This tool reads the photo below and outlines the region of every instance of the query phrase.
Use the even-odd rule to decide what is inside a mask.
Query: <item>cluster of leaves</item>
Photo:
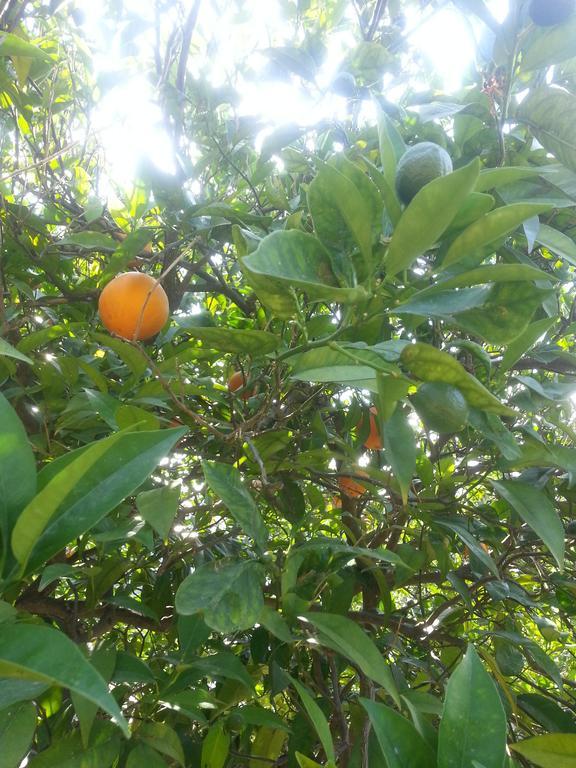
[[[193,35],[196,55],[209,57],[195,1],[178,34],[164,34],[177,4],[158,0],[154,76],[179,160],[175,176],[146,164],[134,189],[111,211],[100,198],[99,179],[106,171],[89,123],[95,85],[81,27],[57,4],[5,2],[0,11],[0,88],[2,133],[0,291],[0,754],[3,768],[65,766],[241,766],[435,768],[562,768],[576,765],[574,482],[576,454],[571,398],[576,386],[574,288],[576,212],[575,63],[576,20],[543,31],[530,23],[525,2],[516,1],[503,25],[495,22],[481,0],[456,2],[482,25],[492,53],[460,94],[412,93],[410,72],[421,64],[403,28],[403,11],[429,3],[357,1],[353,17],[344,2],[281,2],[298,43],[265,49],[273,75],[313,93],[331,34],[346,25],[358,35],[331,87],[347,103],[347,121],[276,129],[255,149],[261,122],[237,116],[235,83],[220,89],[185,74]],[[108,280],[125,268],[145,270],[161,279],[171,300],[172,320],[151,344],[143,345],[108,336],[97,326],[96,297]],[[395,167],[408,145],[431,140],[448,149],[456,170],[427,184],[405,208],[395,196]],[[430,432],[414,395],[427,381],[450,385],[463,396],[470,411],[460,432]],[[110,8],[125,43],[140,26],[120,2]],[[375,406],[382,449],[365,452],[369,404]],[[401,106],[389,104],[382,91],[383,77],[404,91]],[[340,480],[353,476],[364,483],[367,492],[351,497]],[[246,387],[231,393],[225,384],[232,370],[241,370]],[[428,406],[450,421],[445,402]]]

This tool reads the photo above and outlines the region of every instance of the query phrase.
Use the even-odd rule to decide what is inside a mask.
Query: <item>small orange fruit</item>
[[[348,476],[341,476],[338,481],[339,488],[342,494],[354,498],[358,498],[365,494],[367,490],[365,486],[352,477]],[[357,469],[356,475],[367,478],[369,476],[364,472]]]
[[[238,370],[232,373],[228,380],[228,390],[232,393],[245,388],[246,384],[246,378],[242,372]],[[241,398],[246,401],[255,393],[250,390],[246,390],[240,393]]]
[[[381,450],[383,446],[378,427],[377,420],[378,411],[373,405],[369,410],[369,426],[370,426],[368,435],[364,443],[364,447],[370,450]],[[363,422],[363,418],[361,418],[357,426],[359,430]]]
[[[144,273],[136,272],[127,272],[118,275],[104,287],[99,299],[99,313],[103,324],[109,332],[127,340],[142,340],[150,338],[160,331],[169,317],[169,301],[164,289],[156,279]]]

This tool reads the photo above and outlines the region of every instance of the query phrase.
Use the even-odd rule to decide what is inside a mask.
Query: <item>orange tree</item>
[[[202,4],[158,0],[155,20],[143,20],[129,4],[109,3],[106,32],[151,78],[177,158],[175,175],[145,162],[132,189],[107,202],[101,180],[110,174],[91,128],[91,109],[110,79],[92,72],[88,33],[71,4],[11,1],[0,3],[1,174],[0,178],[0,760],[1,768],[75,766],[241,766],[435,768],[574,767],[576,742],[574,510],[576,453],[571,397],[576,389],[574,271],[576,265],[575,20],[571,3],[561,3],[565,19],[548,27],[545,5],[512,0],[507,20],[497,23],[481,0],[454,3],[484,39],[463,89],[447,97],[411,43],[409,19],[436,11],[430,2],[282,2],[283,38],[261,51],[268,67],[255,72],[242,61],[222,88],[209,84],[214,54]],[[142,342],[109,334],[100,323],[96,307],[104,286],[122,271],[144,272],[163,285],[171,317],[155,337]],[[316,98],[331,93],[347,111],[338,120],[276,128],[255,142],[266,123],[239,113],[236,85],[273,76]],[[318,79],[329,45],[343,29],[350,41],[332,82],[322,90]],[[396,196],[397,163],[411,183],[407,205]],[[134,312],[130,294],[115,292],[116,312]],[[143,25],[155,43],[142,50],[135,45]],[[435,147],[404,157],[407,148],[425,142]],[[224,16],[234,4],[214,4]]]

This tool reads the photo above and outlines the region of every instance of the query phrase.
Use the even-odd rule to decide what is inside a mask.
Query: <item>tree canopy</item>
[[[74,2],[2,0],[0,12],[0,768],[175,768],[500,768],[576,766],[576,566],[575,283],[576,255],[576,10],[572,1],[511,0],[507,17],[499,22],[483,0],[455,0],[450,6],[478,43],[460,88],[449,94],[412,35],[447,5],[431,0],[277,0],[269,6],[278,24],[265,36],[259,3],[107,0],[100,11],[100,42]],[[129,182],[116,176],[95,120],[106,98],[136,75],[147,85],[173,163],[152,143]],[[299,93],[311,117],[277,124],[246,108],[246,93]],[[124,271],[152,277],[144,305],[113,281]],[[160,332],[141,333],[144,313],[154,306]],[[97,301],[106,285],[116,286],[107,315]],[[135,331],[113,324],[137,307]],[[137,120],[124,139],[140,141]]]

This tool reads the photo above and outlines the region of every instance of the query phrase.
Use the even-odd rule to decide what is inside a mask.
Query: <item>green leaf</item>
[[[30,761],[29,765],[34,768],[110,768],[117,760],[122,749],[122,742],[120,734],[107,722],[96,722],[90,747],[86,748],[82,743],[78,732],[62,737]],[[152,768],[152,764],[148,763],[139,764]]]
[[[576,37],[576,18],[546,29],[534,27],[532,34],[527,37],[523,45],[521,64],[522,72],[528,72],[543,67],[547,68],[553,65],[574,57],[574,41]]]
[[[400,487],[403,505],[407,503],[409,487],[416,468],[416,442],[413,430],[410,426],[405,411],[398,405],[392,415],[383,425],[383,433],[386,461],[391,467],[394,475]]]
[[[541,87],[530,91],[529,95],[522,102],[517,111],[517,119],[527,124],[535,137],[545,149],[556,157],[558,161],[571,170],[576,171],[576,139],[574,135],[573,127],[576,121],[576,97],[561,88],[555,87]]]
[[[505,406],[474,377],[466,371],[462,365],[449,354],[427,344],[419,342],[405,347],[401,356],[401,361],[412,374],[423,381],[441,381],[452,385],[458,388],[472,407],[503,415],[516,416],[515,411]]]
[[[451,531],[456,534],[481,563],[497,578],[499,578],[499,574],[497,566],[493,559],[484,549],[476,538],[472,535],[468,529],[466,519],[457,517],[443,517],[434,520],[434,525],[447,530]]]
[[[510,748],[541,768],[576,768],[576,734],[553,733],[537,736],[518,743],[511,744]]]
[[[454,322],[460,327],[478,336],[495,345],[504,345],[518,338],[527,328],[535,312],[544,302],[551,292],[526,282],[516,283],[508,282],[495,285],[491,287],[482,306],[463,311],[454,318]]]
[[[13,678],[0,676],[0,709],[4,709],[18,702],[39,698],[49,689],[49,684],[41,682]]]
[[[566,234],[545,224],[541,224],[535,240],[557,256],[572,266],[576,266],[576,244],[573,239]]]
[[[23,57],[33,59],[41,59],[41,60],[54,63],[50,55],[41,49],[17,35],[4,31],[0,33],[0,56],[6,56]]]
[[[365,675],[382,686],[389,695],[399,704],[400,701],[398,691],[390,670],[382,655],[370,637],[352,620],[340,615],[323,613],[304,613],[304,618],[312,624],[318,632],[319,642],[336,651],[352,661]]]
[[[295,750],[295,756],[297,761],[300,768],[333,768],[334,764],[329,762],[325,767],[310,758],[302,754]]]
[[[73,691],[71,695],[72,702],[77,716],[80,723],[80,729],[83,745],[88,748],[91,733],[98,709],[98,707],[93,701],[89,700]],[[116,663],[116,650],[111,648],[101,647],[93,652],[89,660],[92,665],[107,683],[110,682]]]
[[[243,706],[237,710],[246,724],[266,727],[272,729],[278,729],[290,732],[291,728],[281,717],[274,712],[252,703],[252,705]]]
[[[104,334],[98,333],[93,333],[92,338],[103,346],[112,349],[131,371],[135,376],[139,377],[145,372],[148,366],[148,362],[146,356],[136,347],[126,342]]]
[[[404,142],[391,120],[377,102],[375,102],[380,156],[382,171],[382,178],[381,191],[385,205],[385,209],[393,226],[396,226],[402,214],[402,210],[395,191],[395,180],[396,168],[398,160],[406,149]]]
[[[552,699],[540,694],[530,693],[525,693],[517,696],[517,701],[521,709],[531,717],[536,722],[542,726],[546,731],[566,733],[576,733],[576,719]]]
[[[564,568],[564,528],[553,503],[545,493],[532,485],[516,480],[503,480],[499,481],[491,480],[490,482],[495,491],[499,494],[536,533],[552,553],[560,569]]]
[[[144,768],[168,768],[167,764],[163,758],[152,748],[145,744],[137,744],[131,751],[126,762],[126,768]],[[96,765],[94,768],[98,768]]]
[[[305,381],[318,382],[334,382],[369,389],[376,392],[376,371],[400,375],[399,368],[391,361],[397,361],[404,343],[392,342],[386,342],[370,347],[364,344],[342,344],[319,347],[294,356],[290,360],[293,378]]]
[[[17,560],[30,571],[38,567],[73,539],[90,529],[142,483],[171,449],[176,441],[185,433],[185,429],[171,429],[154,432],[118,433],[69,454],[56,463],[56,475],[50,464],[41,474],[41,490],[26,507],[18,519],[12,534],[12,547]]]
[[[160,425],[158,418],[156,415],[140,407],[129,404],[122,404],[115,410],[114,415],[115,420],[120,430],[128,430],[142,432],[151,431],[159,429]]]
[[[556,277],[534,267],[523,264],[496,264],[480,266],[449,277],[435,281],[434,285],[417,292],[410,299],[410,303],[420,297],[429,296],[456,288],[460,288],[465,286],[484,285],[495,283],[502,283],[526,281],[557,281]]]
[[[385,759],[387,768],[435,768],[436,764],[435,755],[411,722],[389,707],[361,697],[360,702],[368,714],[379,744]]]
[[[499,417],[492,413],[482,412],[475,409],[471,409],[468,418],[469,423],[483,435],[497,446],[502,455],[507,459],[512,461],[519,458],[522,454],[521,448],[510,431],[504,425]]]
[[[140,514],[145,521],[153,527],[160,537],[167,539],[179,508],[180,488],[169,488],[167,485],[162,487],[142,492],[136,498],[136,505]]]
[[[450,246],[440,266],[441,271],[462,259],[480,251],[485,247],[499,240],[512,233],[523,221],[549,209],[550,205],[534,203],[515,203],[493,210],[478,219],[457,236]]]
[[[249,691],[253,691],[254,687],[254,683],[240,659],[231,652],[223,652],[212,655],[205,656],[193,662],[190,666],[204,675],[214,677],[234,680],[239,682]]]
[[[27,363],[34,366],[34,361],[15,348],[6,341],[0,337],[0,356],[4,356],[14,358]]]
[[[251,753],[252,757],[249,763],[249,768],[261,768],[263,761],[269,761],[273,763],[278,760],[288,736],[285,730],[266,727],[262,727],[258,729],[251,745]]]
[[[471,192],[464,201],[457,214],[451,223],[450,227],[450,231],[465,228],[483,215],[492,210],[495,204],[495,200],[493,196],[478,192]]]
[[[160,722],[149,722],[141,725],[137,731],[135,736],[148,745],[176,762],[184,768],[185,760],[183,749],[179,738],[176,732],[167,724]]]
[[[539,338],[543,336],[557,321],[556,317],[550,318],[547,317],[530,324],[521,335],[514,340],[507,348],[499,365],[499,371],[503,372],[510,369],[523,355],[532,348]]]
[[[356,244],[362,255],[367,266],[372,263],[372,243],[380,230],[382,211],[382,200],[374,183],[353,163],[343,157],[336,157],[329,163],[323,164],[308,188],[308,202],[315,229],[320,239],[329,247],[344,250]]]
[[[261,585],[262,566],[255,561],[247,560],[235,561],[223,560],[209,562],[200,566],[180,584],[176,594],[175,603],[177,612],[184,615],[202,613],[207,624],[215,630],[224,633],[251,628],[257,623],[264,604]]]
[[[262,550],[266,547],[269,534],[256,504],[246,486],[238,469],[232,465],[211,461],[204,461],[202,465],[205,478],[207,483],[212,490],[223,502],[236,522],[241,526],[245,533],[253,538],[257,546]]]
[[[436,243],[456,215],[463,199],[471,192],[477,180],[480,168],[479,158],[477,158],[465,167],[447,175],[435,179],[420,190],[405,210],[394,232],[385,260],[385,267],[388,275],[392,276],[410,267],[415,260]]]
[[[21,511],[35,495],[37,485],[36,462],[25,430],[15,411],[5,397],[0,392],[0,527],[4,549],[2,561],[4,561],[11,531]]]
[[[253,276],[257,278],[257,282],[254,286],[260,296],[261,286],[267,285],[272,293],[282,293],[292,288],[305,291],[309,298],[346,303],[353,303],[368,297],[365,289],[360,286],[354,287],[340,287],[334,273],[328,252],[316,237],[295,229],[274,232],[263,239],[256,250],[241,261],[249,282]]]
[[[328,722],[323,712],[307,688],[297,680],[292,677],[285,671],[284,676],[289,679],[296,690],[300,698],[304,708],[317,733],[327,758],[331,762],[336,762],[334,747]]]
[[[527,166],[525,167],[502,167],[483,169],[480,174],[477,182],[475,186],[475,191],[480,192],[497,188],[520,181],[524,180],[525,178],[538,176],[541,172],[538,168]]]
[[[227,759],[230,747],[230,735],[224,731],[222,722],[216,722],[208,731],[202,744],[201,763],[201,768],[223,768]]]
[[[14,704],[10,709],[0,709],[0,752],[3,768],[18,768],[29,749],[36,727],[37,714],[35,705],[30,702]]]
[[[201,341],[204,346],[224,352],[228,352],[236,354],[248,354],[254,356],[266,355],[277,349],[281,342],[281,338],[269,332],[249,329],[242,330],[229,328],[211,327],[185,327],[186,334]]]
[[[0,675],[52,683],[68,688],[91,701],[111,716],[114,723],[128,736],[129,728],[114,698],[109,692],[106,682],[83,655],[78,647],[61,632],[46,626],[25,623],[11,624],[0,624]]]
[[[464,657],[449,679],[445,699],[444,709],[439,729],[438,756],[438,768],[469,768],[476,761],[485,768],[502,768],[506,753],[506,736],[507,724],[506,717],[498,691],[492,679],[483,666],[474,648],[470,645]]]
[[[58,242],[61,245],[73,245],[87,250],[110,251],[115,251],[118,246],[118,242],[112,237],[101,232],[93,231],[81,231],[68,236]],[[113,278],[113,275],[108,276]]]

